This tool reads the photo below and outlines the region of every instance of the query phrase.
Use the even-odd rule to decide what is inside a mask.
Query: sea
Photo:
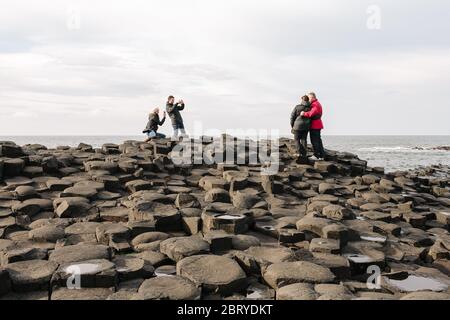
[[[436,150],[437,147],[450,146],[450,136],[324,136],[323,141],[326,149],[349,152],[356,154],[360,159],[367,160],[370,167],[384,167],[386,172],[390,172],[400,170],[409,170],[424,166],[437,165],[441,164],[450,166],[450,151],[440,150]],[[143,140],[144,136],[139,136],[0,136],[0,141],[13,141],[19,145],[32,144],[36,143],[44,145],[49,148],[53,148],[57,146],[76,146],[81,142],[90,144],[94,147],[99,147],[105,143],[120,143],[127,140]]]

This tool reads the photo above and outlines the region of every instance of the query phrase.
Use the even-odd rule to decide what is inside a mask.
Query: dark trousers
[[[307,157],[307,144],[308,130],[303,130],[299,131],[294,131],[294,137],[297,151],[303,159]]]
[[[319,129],[311,129],[310,131],[310,135],[311,143],[313,148],[314,154],[317,158],[324,158],[325,154],[321,136],[321,130]]]

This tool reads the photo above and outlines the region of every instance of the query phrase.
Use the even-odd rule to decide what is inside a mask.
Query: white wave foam
[[[447,152],[449,151],[443,150],[439,150],[434,147],[426,146],[428,147],[416,147],[394,146],[390,147],[384,146],[376,146],[374,147],[364,147],[357,149],[358,151],[365,152],[380,152],[389,153],[393,152],[406,153],[422,153],[426,152],[441,153]]]

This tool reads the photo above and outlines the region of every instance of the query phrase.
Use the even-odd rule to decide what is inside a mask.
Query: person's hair
[[[170,101],[168,100],[174,99],[174,96],[170,95],[172,96],[169,96],[167,100]]]
[[[158,113],[159,115],[159,108],[158,107],[154,109],[153,109],[152,113]]]
[[[306,102],[309,102],[309,97],[306,95],[302,97],[302,100]]]
[[[315,93],[314,92],[310,92],[309,94],[308,92],[308,96],[311,96],[316,99],[317,98]]]

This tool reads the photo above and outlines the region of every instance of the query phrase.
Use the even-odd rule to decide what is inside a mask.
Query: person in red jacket
[[[324,160],[325,154],[321,136],[321,131],[324,127],[321,119],[323,111],[322,106],[318,100],[315,93],[311,92],[308,95],[311,105],[311,110],[308,112],[302,112],[301,116],[308,118],[311,118],[310,135],[311,143],[313,147],[314,155],[310,160]]]

